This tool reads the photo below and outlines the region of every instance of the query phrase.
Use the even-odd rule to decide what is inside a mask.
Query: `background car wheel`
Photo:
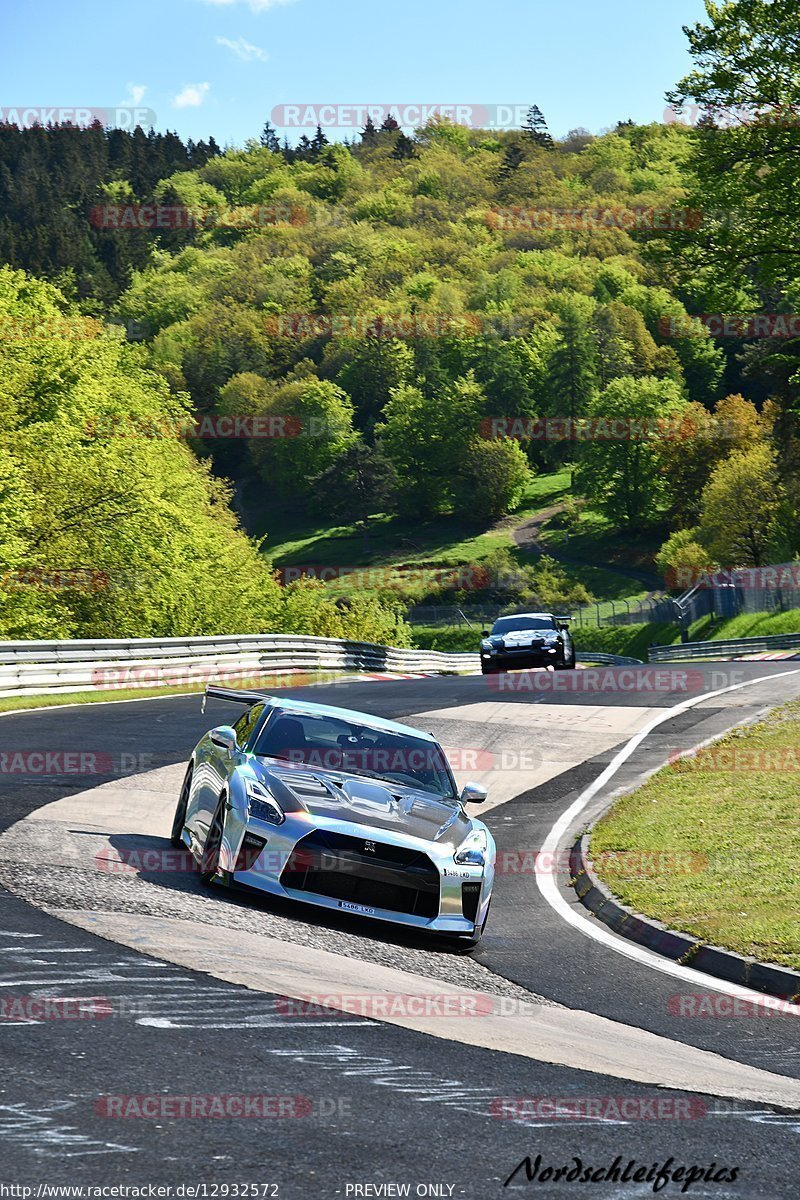
[[[192,773],[191,763],[185,775],[173,822],[170,838],[172,846],[181,849],[184,845],[181,835],[185,824]]]
[[[224,830],[225,799],[223,795],[219,801],[213,816],[204,845],[200,863],[200,879],[205,884],[211,884],[218,874]]]

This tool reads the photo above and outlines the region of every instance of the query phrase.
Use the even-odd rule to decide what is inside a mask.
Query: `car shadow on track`
[[[456,944],[443,937],[347,913],[341,913],[247,888],[241,885],[206,885],[201,880],[198,867],[188,849],[175,850],[167,839],[144,834],[112,834],[107,838],[112,849],[95,861],[98,867],[122,878],[134,878],[172,893],[195,896],[255,912],[261,911],[314,929],[334,931],[384,944],[429,952],[439,955],[461,957],[475,948]],[[280,937],[280,932],[276,929],[270,935]]]

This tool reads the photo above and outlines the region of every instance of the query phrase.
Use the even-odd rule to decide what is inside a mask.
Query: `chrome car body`
[[[515,668],[552,667],[559,670],[574,669],[576,665],[576,652],[569,633],[570,617],[557,617],[549,613],[518,613],[498,618],[491,630],[483,632],[480,650],[482,673],[486,675]]]
[[[487,798],[481,786],[469,783],[459,796],[443,751],[432,736],[411,728],[357,712],[300,701],[209,687],[207,696],[244,703],[246,710],[234,727],[221,726],[204,735],[191,756],[173,825],[172,844],[189,847],[204,880],[245,886],[278,896],[476,942],[485,926],[494,880],[495,844],[486,826],[468,815],[464,806]],[[376,772],[350,769],[355,741],[368,743],[374,760],[387,766],[385,779]],[[330,730],[330,751],[343,756],[339,767],[308,749],[307,730]],[[435,767],[404,778],[412,752]],[[304,748],[295,754],[282,747],[296,744],[301,737]],[[397,754],[404,755],[402,772],[396,771]]]

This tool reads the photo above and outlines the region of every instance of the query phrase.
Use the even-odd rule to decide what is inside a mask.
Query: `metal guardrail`
[[[628,666],[643,665],[642,660],[632,657],[620,656],[599,652],[586,651],[576,654],[577,661],[583,663],[595,663],[603,665],[620,666]]]
[[[666,646],[654,645],[649,648],[649,661],[654,663],[695,658],[735,658],[750,653],[768,652],[772,650],[791,649],[800,649],[800,633],[752,638],[691,642]]]
[[[452,672],[478,670],[478,653],[453,653],[388,647],[346,640],[276,634],[272,635],[235,635],[210,638],[0,642],[0,697],[162,686],[200,686],[209,681],[242,680],[270,674],[318,671]]]
[[[83,691],[109,691],[160,686],[200,687],[209,681],[241,685],[243,681],[276,674],[291,675],[306,672],[335,671],[405,673],[428,672],[442,673],[475,672],[481,667],[478,653],[393,648],[362,642],[284,634],[155,639],[0,642],[0,697],[41,695]],[[639,660],[588,652],[578,656],[581,661],[634,666]]]

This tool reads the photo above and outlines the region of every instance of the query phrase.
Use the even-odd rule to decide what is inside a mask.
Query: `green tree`
[[[260,410],[259,415],[265,423],[266,436],[251,440],[250,449],[254,464],[267,485],[283,496],[307,496],[312,492],[314,479],[334,464],[355,442],[352,404],[344,391],[329,381],[311,377],[274,386],[268,401]]]
[[[766,444],[759,444],[748,450],[736,452],[717,466],[702,493],[700,532],[702,542],[719,562],[726,566],[762,566],[768,563],[778,534],[783,493],[778,474],[774,451]]]
[[[467,378],[426,396],[419,388],[407,385],[394,391],[384,411],[384,420],[375,430],[385,452],[396,468],[399,480],[399,501],[406,512],[425,515],[452,510],[457,492],[460,472],[476,432],[485,401],[482,391],[473,379]]]
[[[581,444],[580,456],[575,481],[576,489],[604,512],[614,524],[636,528],[656,519],[668,497],[668,482],[659,469],[660,422],[674,423],[684,405],[678,386],[671,380],[625,377],[614,380],[590,402],[587,414],[591,423],[592,437]]]
[[[574,421],[585,413],[595,392],[597,376],[595,343],[590,326],[590,317],[583,297],[566,297],[559,305],[559,319],[558,336],[550,356],[547,380],[550,413]]]
[[[696,527],[679,530],[673,533],[662,546],[655,559],[657,567],[664,578],[666,586],[673,591],[682,592],[694,587],[702,576],[716,570],[717,566],[708,550],[700,541],[700,529]]]
[[[261,145],[272,153],[280,153],[280,141],[274,128],[268,120],[264,126],[260,139]]]
[[[395,468],[379,446],[370,446],[359,440],[345,450],[332,466],[320,474],[314,482],[314,493],[324,511],[347,522],[358,525],[362,532],[364,551],[369,552],[371,520],[374,515],[392,510],[396,497],[398,482]]]
[[[495,519],[512,511],[518,507],[532,476],[526,457],[518,442],[505,439],[475,439],[470,445],[459,473],[459,495],[457,499],[457,509],[465,514],[491,519]]]
[[[554,144],[545,119],[538,106],[532,105],[528,110],[523,127],[524,133],[537,145],[546,149],[552,149]]]
[[[800,88],[797,49],[800,32],[800,10],[794,0],[706,0],[707,22],[684,28],[696,66],[667,97],[684,114],[690,100],[689,120],[696,125],[693,167],[698,185],[694,201],[710,216],[695,236],[687,239],[693,247],[693,261],[729,283],[729,295],[740,288],[743,272],[763,284],[784,284],[796,281],[800,241],[799,211],[800,165],[796,151]]]
[[[355,407],[357,423],[362,430],[371,431],[389,400],[391,392],[410,380],[414,362],[413,353],[405,343],[377,336],[365,338],[354,345],[348,343],[343,348],[344,354],[353,354],[338,372],[337,381],[350,396]]]

